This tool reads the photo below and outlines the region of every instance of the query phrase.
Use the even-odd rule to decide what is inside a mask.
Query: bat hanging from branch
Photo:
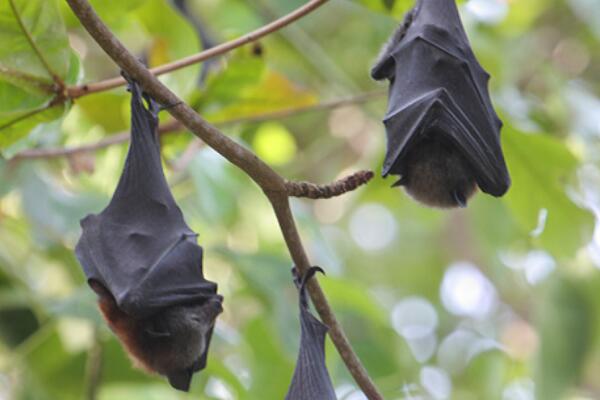
[[[400,179],[392,186],[403,186],[407,193],[417,200],[429,206],[444,208],[465,206],[478,187],[484,192],[497,197],[502,196],[510,187],[510,179],[500,144],[500,131],[502,124],[493,108],[487,88],[489,77],[477,61],[467,38],[454,0],[417,0],[417,4],[406,16],[403,22],[384,47],[379,58],[371,72],[372,77],[377,80],[388,79],[390,83],[388,107],[384,122],[387,133],[387,151],[381,175],[399,175]]]
[[[81,220],[82,234],[76,248],[76,255],[82,265],[89,284],[99,297],[99,306],[110,327],[114,331],[137,365],[145,370],[166,376],[174,388],[187,391],[193,374],[206,366],[207,354],[216,317],[222,310],[222,297],[217,294],[217,285],[204,279],[202,267],[203,250],[197,243],[197,235],[186,224],[169,188],[162,169],[157,131],[159,106],[155,101],[144,94],[137,83],[127,77],[131,94],[131,143],[120,180],[110,203],[101,213],[89,215]]]
[[[324,273],[320,267],[312,267],[301,277],[297,269],[293,267],[292,272],[299,294],[301,332],[300,347],[297,362],[291,384],[284,400],[336,400],[335,392],[325,364],[325,354],[324,350],[325,338],[328,329],[323,323],[313,316],[309,310],[308,299],[306,291],[306,282],[317,272]]]

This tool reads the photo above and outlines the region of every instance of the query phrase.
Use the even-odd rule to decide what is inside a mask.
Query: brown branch
[[[9,161],[10,163],[28,159],[46,159],[62,157],[66,157],[80,153],[92,152],[114,145],[123,143],[129,141],[131,135],[127,130],[110,136],[94,143],[76,146],[66,147],[59,147],[32,149],[24,150],[14,155]],[[177,131],[183,129],[183,125],[177,120],[172,120],[159,126],[158,131],[159,134],[169,134]]]
[[[382,96],[387,92],[383,91],[373,91],[345,98],[302,107],[289,108],[252,116],[235,118],[213,123],[217,126],[224,127],[242,123],[266,121],[276,119],[280,119],[308,112],[332,109],[351,104],[363,103]],[[69,156],[79,153],[90,152],[96,151],[111,146],[129,141],[130,136],[128,132],[121,132],[94,143],[76,146],[33,149],[24,150],[12,157],[9,161],[14,162],[27,159],[55,158]],[[168,134],[180,131],[185,128],[178,120],[172,120],[159,126],[159,134]]]
[[[210,48],[194,55],[154,68],[150,70],[155,76],[157,76],[180,69],[228,52],[234,49],[257,40],[284,27],[308,14],[328,1],[329,0],[312,0],[286,15],[243,36]],[[67,88],[68,97],[74,99],[96,92],[104,91],[124,85],[125,81],[121,76],[110,79],[94,83],[80,85]]]
[[[370,181],[374,176],[373,171],[363,170],[326,185],[320,185],[305,181],[295,182],[287,181],[286,185],[289,197],[297,197],[315,199],[326,199],[342,195],[346,193],[354,190]]]
[[[284,179],[253,153],[226,136],[199,116],[195,111],[181,100],[165,86],[132,55],[110,31],[94,11],[87,0],[66,0],[74,13],[93,38],[116,63],[141,85],[144,90],[161,104],[173,104],[173,107],[168,108],[168,112],[181,122],[208,145],[241,169],[260,186],[270,201],[277,216],[281,230],[294,263],[302,271],[306,271],[310,266],[296,227],[290,208]],[[311,297],[321,317],[330,329],[330,336],[343,360],[359,386],[370,400],[379,400],[383,399],[354,352],[317,282],[314,278],[309,285]]]

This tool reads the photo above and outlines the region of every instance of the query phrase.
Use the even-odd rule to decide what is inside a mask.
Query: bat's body
[[[217,285],[204,279],[202,270],[203,250],[197,243],[196,235],[187,225],[171,193],[163,173],[156,130],[158,123],[158,104],[143,94],[138,84],[130,80],[132,119],[132,141],[121,178],[109,205],[101,213],[89,215],[81,220],[82,234],[76,248],[76,254],[92,288],[98,295],[101,310],[111,328],[140,367],[166,376],[174,388],[187,391],[193,374],[206,366],[207,354],[215,319],[221,311],[222,297],[216,293]]]
[[[438,139],[424,139],[419,143],[415,144],[411,150],[403,160],[404,176],[395,184],[403,186],[410,196],[428,206],[441,208],[466,207],[467,201],[476,191],[476,181],[468,162],[456,148],[451,143]]]
[[[388,111],[384,120],[388,139],[387,152],[382,174],[400,175],[400,179],[394,186],[402,185],[408,194],[426,205],[443,208],[466,206],[467,201],[476,191],[477,186],[484,192],[497,196],[503,195],[511,184],[500,145],[499,135],[502,124],[493,109],[487,88],[489,77],[476,60],[464,31],[454,0],[418,0],[416,6],[409,13],[384,47],[372,71],[373,79],[389,79],[390,85]]]

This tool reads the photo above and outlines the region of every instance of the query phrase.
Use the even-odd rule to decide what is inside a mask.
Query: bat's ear
[[[108,291],[105,286],[95,279],[88,279],[88,284],[92,289],[99,297],[103,299],[108,298],[113,298],[112,294]]]
[[[394,73],[395,61],[393,55],[388,54],[383,57],[379,59],[377,63],[374,66],[371,71],[371,77],[376,80],[391,79],[394,77]]]

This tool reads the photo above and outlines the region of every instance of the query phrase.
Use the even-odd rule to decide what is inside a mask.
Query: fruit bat
[[[489,76],[476,59],[465,32],[454,0],[417,0],[416,6],[407,13],[403,22],[384,47],[371,73],[375,80],[389,79],[388,109],[383,121],[387,132],[387,150],[382,171],[384,177],[390,174],[401,176],[393,186],[403,186],[408,194],[426,205],[443,208],[466,206],[468,198],[476,192],[477,185],[483,192],[499,197],[509,189],[510,179],[501,148],[500,137],[501,122],[493,109],[487,87]]]
[[[188,391],[193,373],[204,368],[215,319],[222,310],[222,297],[217,294],[217,285],[204,279],[202,267],[203,250],[196,242],[197,235],[186,225],[183,216],[170,191],[162,169],[157,131],[159,107],[155,101],[142,92],[138,84],[127,77],[131,94],[131,142],[121,177],[111,201],[101,213],[88,215],[81,220],[82,234],[76,246],[75,252],[91,287],[99,295],[99,306],[107,321],[139,367],[166,376],[173,388]]]
[[[285,400],[336,400],[336,396],[325,362],[324,342],[328,328],[309,312],[306,283],[317,271],[324,272],[320,267],[311,267],[301,278],[296,268],[292,270],[294,281],[299,291],[299,298],[301,331],[300,348],[294,374]]]

